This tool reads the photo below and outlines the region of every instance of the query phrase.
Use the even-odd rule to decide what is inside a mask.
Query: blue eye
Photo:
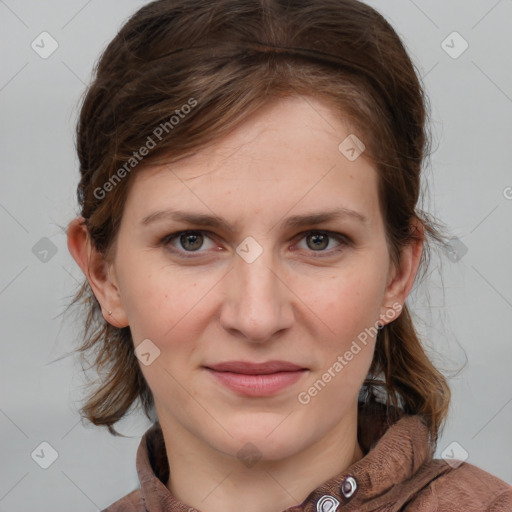
[[[188,230],[173,233],[165,236],[160,243],[172,252],[186,258],[193,258],[200,257],[205,251],[200,250],[216,247],[207,232],[200,230]],[[310,254],[314,257],[321,257],[330,256],[340,252],[351,245],[351,241],[346,236],[339,233],[332,233],[325,231],[309,231],[302,234],[300,240],[306,240],[306,252],[319,254]],[[334,248],[328,249],[333,239],[338,243]],[[205,247],[205,241],[210,240],[210,247]],[[178,243],[180,247],[177,247]]]

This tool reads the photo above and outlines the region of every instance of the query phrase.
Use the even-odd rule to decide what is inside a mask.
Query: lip
[[[231,361],[204,367],[219,383],[220,383],[239,394],[247,396],[258,397],[271,396],[296,383],[308,370],[308,369],[290,362],[282,361],[271,361],[260,363],[255,363],[240,361]]]
[[[256,363],[240,361],[229,361],[221,363],[207,366],[210,369],[221,372],[229,372],[250,375],[260,375],[271,374],[281,372],[289,372],[308,369],[290,362],[284,361],[269,361],[260,363]]]

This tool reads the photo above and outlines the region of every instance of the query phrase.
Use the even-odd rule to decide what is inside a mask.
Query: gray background
[[[58,359],[76,346],[77,326],[62,312],[83,276],[68,252],[62,228],[77,212],[75,193],[78,177],[73,135],[77,106],[95,60],[129,14],[146,2],[131,0],[54,0],[50,1],[0,0],[0,92],[1,126],[0,220],[2,235],[0,294],[2,353],[0,360],[0,512],[33,510],[90,512],[103,508],[138,486],[134,457],[141,436],[151,423],[138,413],[125,419],[117,427],[129,438],[115,438],[100,428],[81,423],[77,411],[84,381],[76,358]],[[512,0],[431,1],[423,0],[368,1],[382,12],[403,38],[423,77],[432,103],[433,155],[426,175],[432,192],[425,206],[447,224],[456,238],[452,252],[435,254],[428,283],[416,289],[410,301],[428,345],[437,350],[435,361],[452,374],[453,406],[436,455],[449,453],[462,457],[512,484],[512,342],[512,238],[512,73],[510,68]],[[30,46],[46,30],[60,45],[54,53],[44,60]],[[59,457],[45,470],[30,457],[44,440],[55,449]],[[460,57],[463,41],[448,35],[457,30],[470,46]],[[456,376],[454,372],[468,357],[467,367]]]

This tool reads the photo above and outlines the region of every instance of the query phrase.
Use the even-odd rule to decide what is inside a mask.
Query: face
[[[120,295],[112,317],[129,324],[136,348],[144,339],[147,365],[139,363],[154,397],[160,424],[174,433],[226,454],[235,454],[249,441],[267,458],[276,460],[297,453],[340,430],[347,421],[354,421],[358,394],[373,357],[376,322],[387,323],[393,318],[392,297],[388,285],[393,275],[377,193],[377,173],[363,155],[351,162],[337,147],[352,132],[326,103],[314,98],[294,97],[270,103],[225,138],[194,155],[168,165],[137,170],[125,207],[109,274]]]

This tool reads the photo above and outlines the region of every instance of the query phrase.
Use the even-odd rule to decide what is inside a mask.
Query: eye
[[[201,256],[207,250],[215,247],[211,237],[207,235],[207,231],[193,230],[187,230],[173,233],[168,235],[161,239],[160,244],[165,247],[170,251],[186,258],[192,258]],[[339,233],[334,233],[323,231],[309,231],[301,235],[300,241],[305,241],[305,249],[298,244],[293,248],[294,252],[298,246],[300,250],[306,250],[312,257],[324,257],[339,253],[351,245],[351,240],[346,236]],[[333,245],[333,240],[336,245],[328,250],[328,248]],[[211,244],[205,243],[208,239]]]
[[[204,245],[205,239],[210,239],[210,237],[206,236],[206,232],[202,231],[181,231],[168,235],[162,239],[162,244],[174,252],[186,253],[205,252],[200,250]],[[195,257],[186,255],[185,257]]]
[[[350,245],[350,240],[344,235],[337,233],[332,233],[324,231],[309,231],[300,240],[305,240],[306,248],[311,250],[307,252],[326,253],[330,255],[340,252]],[[326,250],[331,244],[332,246],[333,239],[338,245],[333,248]],[[314,257],[324,257],[323,253],[318,255],[314,255]]]

